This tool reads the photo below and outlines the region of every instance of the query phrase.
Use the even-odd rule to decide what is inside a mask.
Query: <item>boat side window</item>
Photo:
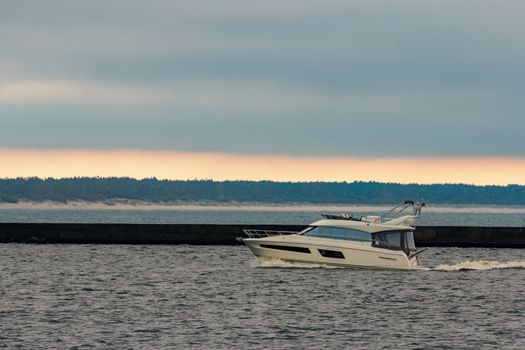
[[[401,232],[394,232],[386,235],[386,238],[389,244],[394,247],[401,247]]]
[[[371,235],[370,233],[356,230],[345,229],[346,238],[345,239],[349,240],[362,241],[367,242],[371,242]]]
[[[307,227],[300,232],[299,233],[299,234],[303,234],[304,235],[308,232],[314,229],[316,227],[312,226],[309,226]]]
[[[406,249],[410,251],[412,251],[416,250],[416,248],[413,233],[412,231],[407,231],[406,234],[405,239],[406,237]]]
[[[330,227],[322,226],[320,227],[316,227],[313,229],[304,233],[305,236],[316,237],[328,238],[346,240],[358,241],[371,242],[371,237],[370,233],[365,232],[351,229],[336,227]]]
[[[374,238],[373,245],[378,247],[397,250],[402,248],[402,242],[401,240],[403,232],[399,231],[387,231],[383,232],[379,232],[374,234]]]
[[[331,230],[329,228],[325,227],[315,227],[315,228],[305,233],[305,236],[316,237],[329,238],[333,238],[333,234]]]

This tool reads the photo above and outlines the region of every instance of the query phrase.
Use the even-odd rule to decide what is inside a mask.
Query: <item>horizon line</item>
[[[155,180],[161,182],[165,181],[172,182],[212,182],[216,183],[235,182],[268,183],[306,184],[313,184],[317,183],[330,184],[353,184],[357,183],[370,184],[393,185],[410,186],[410,185],[425,186],[459,186],[482,187],[509,187],[516,186],[525,187],[525,184],[510,183],[502,185],[494,184],[479,185],[470,183],[454,182],[428,183],[410,182],[406,183],[387,181],[363,180],[341,181],[315,180],[307,181],[279,180],[264,179],[260,180],[236,179],[215,180],[207,178],[181,179],[167,179],[154,177],[146,177],[140,178],[129,176],[77,176],[59,177],[21,176],[16,177],[0,177],[0,181],[23,180],[30,180],[35,179],[43,181],[52,180],[56,181],[81,179],[98,180],[116,180],[127,179],[136,181]]]
[[[155,178],[165,180],[262,181],[288,182],[371,182],[409,184],[460,184],[480,186],[493,185],[525,185],[525,157],[495,156],[404,156],[361,157],[355,156],[301,156],[266,154],[245,154],[241,153],[122,149],[106,150],[84,149],[48,149],[0,148],[0,178],[23,178],[126,177],[138,179]]]

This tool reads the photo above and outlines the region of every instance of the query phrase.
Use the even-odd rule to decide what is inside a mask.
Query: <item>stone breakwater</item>
[[[205,224],[99,224],[57,223],[0,223],[0,243],[52,243],[97,244],[184,244],[207,245],[227,245],[240,244],[235,238],[243,235],[242,230],[247,228],[292,231],[301,231],[305,225],[271,225]],[[483,247],[506,248],[525,248],[525,228],[519,227],[473,227],[451,226],[418,226],[415,232],[416,244],[421,247]]]

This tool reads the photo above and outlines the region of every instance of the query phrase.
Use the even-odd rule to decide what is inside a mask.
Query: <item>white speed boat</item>
[[[414,242],[413,231],[416,229],[412,226],[420,215],[421,209],[425,204],[421,202],[406,201],[392,209],[387,214],[397,212],[399,216],[395,218],[386,218],[382,216],[367,216],[356,218],[349,215],[323,215],[324,219],[314,222],[301,232],[273,231],[244,229],[246,236],[240,239],[258,258],[269,259],[277,259],[296,262],[369,268],[414,269],[422,267],[420,258]],[[405,209],[412,209],[410,215],[401,215]]]

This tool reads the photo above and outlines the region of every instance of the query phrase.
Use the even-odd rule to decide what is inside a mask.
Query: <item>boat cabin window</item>
[[[416,249],[413,233],[412,231],[407,231],[406,234],[405,239],[406,237],[406,249],[408,250],[415,251]]]
[[[316,237],[329,238],[336,239],[357,241],[370,242],[372,241],[370,233],[365,232],[346,228],[336,227],[331,227],[321,226],[319,227],[315,227],[303,233],[305,236]]]
[[[373,234],[373,246],[381,248],[396,250],[402,250],[408,253],[411,251],[416,249],[414,241],[413,232],[411,231],[385,231],[383,232],[378,232]]]

